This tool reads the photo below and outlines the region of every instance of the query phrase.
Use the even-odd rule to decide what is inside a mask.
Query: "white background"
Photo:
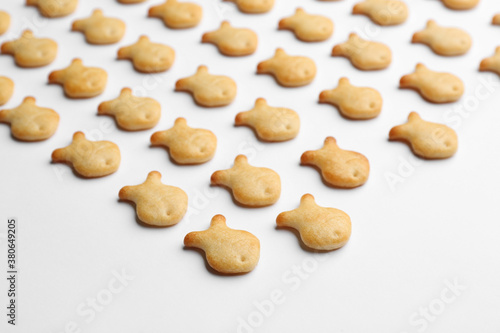
[[[495,74],[478,72],[479,60],[492,55],[500,37],[500,28],[489,25],[494,12],[500,12],[500,6],[496,0],[483,0],[475,10],[459,12],[446,9],[439,0],[408,1],[409,19],[401,26],[379,28],[365,17],[350,15],[354,1],[277,0],[272,11],[261,16],[238,13],[233,4],[216,0],[192,0],[204,6],[203,21],[194,29],[170,30],[158,19],[146,18],[148,9],[160,1],[126,6],[113,1],[82,0],[74,14],[60,19],[44,19],[23,1],[1,1],[0,7],[12,15],[11,29],[0,38],[1,43],[18,37],[24,28],[31,28],[37,37],[51,37],[60,45],[57,59],[47,67],[32,70],[16,67],[11,56],[0,55],[0,74],[12,78],[16,85],[13,97],[3,108],[17,107],[25,96],[36,96],[38,105],[55,109],[62,117],[55,136],[40,143],[24,143],[11,139],[9,126],[0,124],[0,232],[4,235],[8,216],[19,220],[19,302],[18,327],[7,326],[3,308],[0,313],[2,332],[236,332],[241,321],[252,324],[239,332],[500,332],[500,287],[500,207],[499,203],[500,137],[500,80]],[[224,214],[231,228],[248,230],[261,240],[261,259],[255,270],[243,276],[220,276],[208,271],[201,253],[183,248],[183,238],[189,231],[206,229],[213,214]],[[280,212],[296,208],[303,193],[313,193],[319,205],[340,208],[351,216],[353,227],[351,241],[341,250],[316,255],[303,249],[293,232],[275,229],[275,218]],[[136,222],[134,207],[117,201],[120,187],[142,183],[151,170],[161,171],[165,184],[179,186],[189,194],[188,215],[177,226],[161,229],[143,227]],[[213,171],[229,168],[238,153],[246,154],[253,165],[270,167],[281,175],[282,198],[272,207],[253,209],[237,207],[226,190],[208,186]],[[335,136],[341,148],[365,153],[372,167],[368,183],[352,191],[325,187],[316,169],[298,165],[303,151],[321,148],[325,136]],[[123,157],[117,173],[100,179],[87,180],[76,177],[68,166],[51,164],[51,151],[69,144],[74,131],[83,130],[94,138],[117,142]],[[452,159],[427,162],[413,157],[407,145],[387,140],[390,127],[406,122],[409,111],[417,111],[424,119],[449,125],[459,133],[459,151]],[[169,128],[178,116],[186,117],[190,126],[210,129],[219,137],[215,159],[200,166],[174,166],[164,149],[148,146],[151,133]],[[235,113],[251,109],[256,98],[265,97],[270,105],[292,108],[301,115],[301,130],[297,138],[287,143],[259,143],[250,129],[233,127]],[[99,102],[116,98],[125,85],[161,102],[162,120],[153,130],[130,133],[118,129],[111,118],[96,115]],[[334,88],[342,75],[358,86],[370,86],[380,91],[385,101],[381,115],[372,121],[352,121],[342,118],[333,106],[317,104],[320,91]],[[209,110],[195,105],[189,94],[173,92],[176,79],[193,74],[200,63],[208,66],[211,73],[230,75],[238,84],[238,96],[230,106]],[[452,72],[463,79],[466,89],[463,98],[455,104],[436,105],[425,102],[415,91],[397,89],[400,76],[412,72],[417,61],[435,70]],[[68,66],[73,57],[81,57],[87,66],[101,66],[110,74],[105,93],[89,100],[66,99],[60,86],[46,84],[49,72]],[[313,57],[319,70],[316,79],[306,87],[291,89],[278,86],[271,76],[255,74],[257,63],[272,56],[276,47],[283,47],[289,54]],[[117,48],[134,43],[142,33],[176,49],[176,62],[168,72],[152,76],[134,72],[130,61],[116,61]],[[372,72],[357,71],[346,59],[330,57],[331,49],[353,32],[388,45],[394,54],[389,69]],[[427,20],[432,18],[442,25],[459,26],[471,33],[474,47],[464,56],[448,58],[437,56],[427,46],[410,43],[413,32],[423,29]],[[216,29],[224,18],[236,26],[253,28],[260,38],[257,53],[240,59],[222,56],[213,45],[200,43],[202,33]],[[107,15],[121,18],[128,24],[125,36],[117,45],[95,46],[86,43],[82,34],[69,31],[73,20],[87,16],[98,6]],[[278,19],[292,14],[297,6],[329,16],[335,24],[334,36],[323,43],[302,43],[289,31],[277,31]],[[87,309],[88,299],[109,295],[108,286],[122,270],[134,278],[94,316],[79,314],[77,309]],[[448,305],[439,300],[443,294],[450,296],[446,281],[466,287]],[[427,321],[418,315],[419,309],[432,306],[441,312]],[[6,272],[5,237],[1,241],[1,269]],[[6,280],[1,278],[0,304],[6,304]],[[281,294],[280,303],[269,308],[270,293]],[[392,188],[386,178],[389,173],[402,177]],[[291,271],[296,267],[310,271],[299,276]],[[264,316],[255,304],[267,304]]]

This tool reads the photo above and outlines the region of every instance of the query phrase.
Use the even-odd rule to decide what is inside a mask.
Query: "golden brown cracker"
[[[230,78],[226,76],[216,75],[209,74],[207,66],[198,66],[197,73],[189,77],[183,78],[176,82],[175,90],[190,92],[197,104],[206,107],[215,107],[224,106],[230,104],[234,99],[236,97],[237,89],[236,83]]]
[[[167,71],[173,64],[175,60],[175,51],[167,45],[151,42],[147,36],[141,36],[137,42],[129,46],[123,47],[118,50],[117,57],[119,59],[126,59],[131,60],[135,69],[140,72],[147,73],[155,73]]]
[[[274,4],[274,0],[225,0],[235,3],[239,10],[244,13],[253,14],[260,14],[265,13],[269,11],[273,8]]]
[[[480,0],[441,0],[445,6],[451,9],[458,10],[466,10],[474,8],[478,4]]]
[[[329,251],[337,249],[343,246],[349,241],[351,234],[351,221],[349,215],[339,209],[319,206],[311,194],[306,194],[302,196],[299,207],[293,210],[280,213],[276,220],[278,227],[284,227],[296,229],[299,233],[302,240],[306,246],[314,250]]]
[[[181,29],[190,28],[198,25],[201,20],[203,13],[202,7],[194,3],[186,2],[180,2],[176,0],[167,0],[163,4],[151,7],[148,12],[148,16],[162,19],[166,26],[173,29]]]
[[[72,25],[72,31],[82,32],[85,36],[87,42],[91,44],[103,45],[116,43],[121,40],[125,32],[126,26],[124,22],[117,18],[105,17],[101,9],[95,9],[90,17],[74,21]]]
[[[365,0],[358,3],[353,7],[352,13],[355,14],[366,15],[375,23],[382,26],[399,25],[406,21],[408,14],[408,9],[405,2],[397,0]]]
[[[500,14],[495,14],[492,19],[492,24],[495,25],[500,25]]]
[[[250,165],[246,156],[242,155],[238,155],[235,159],[233,167],[229,169],[214,172],[211,177],[211,184],[216,185],[221,185],[231,189],[235,200],[243,205],[251,207],[260,207],[272,205],[279,199],[281,191],[281,181],[279,175],[274,171],[270,169],[261,167],[255,167]]]
[[[18,66],[28,68],[45,66],[53,62],[57,55],[58,47],[57,43],[53,40],[48,38],[35,38],[31,30],[25,30],[19,39],[3,43],[1,47],[1,52],[4,54],[8,54],[13,56],[15,61]]]
[[[348,118],[360,120],[363,119],[370,119],[378,116],[382,109],[383,100],[379,92],[373,88],[353,86],[346,77],[344,77],[339,80],[338,85],[335,89],[322,91],[319,97],[320,103],[328,103],[337,107],[342,115]]]
[[[157,171],[153,171],[149,173],[145,182],[141,184],[132,186],[124,186],[119,192],[119,199],[133,202],[136,207],[136,213],[139,220],[148,225],[160,227],[172,226],[181,221],[187,211],[188,205],[188,196],[183,190],[177,187],[166,185],[161,182],[161,174]]]
[[[59,115],[54,110],[37,106],[35,98],[31,97],[26,97],[18,107],[12,109],[0,110],[0,122],[10,124],[12,136],[19,140],[26,141],[39,141],[48,139],[54,134],[57,129],[59,122]]]
[[[306,85],[312,82],[316,75],[317,70],[314,61],[308,57],[300,56],[289,56],[282,48],[277,48],[273,57],[258,64],[257,71],[258,74],[269,74],[275,77],[276,81],[281,85],[285,87],[297,87]]]
[[[71,98],[87,98],[94,97],[102,93],[106,87],[107,79],[107,73],[103,69],[95,67],[85,67],[81,59],[75,58],[67,68],[51,72],[49,76],[49,83],[53,83],[62,85],[66,95]]]
[[[222,54],[229,56],[245,56],[254,53],[257,48],[258,42],[258,38],[256,33],[249,29],[232,27],[228,21],[223,21],[221,24],[219,29],[203,34],[202,39],[202,43],[211,43],[217,46],[217,47]]]
[[[440,26],[433,20],[429,20],[425,29],[415,33],[412,38],[412,43],[421,43],[427,45],[437,54],[447,56],[456,56],[465,54],[470,48],[472,44],[472,40],[469,34],[462,29],[445,27]]]
[[[281,107],[272,107],[267,104],[266,100],[262,98],[258,98],[256,101],[253,109],[245,112],[238,113],[235,118],[235,126],[248,126],[254,129],[258,138],[264,141],[277,142],[290,140],[296,137],[300,128],[300,119],[298,114],[294,111],[290,109]]]
[[[189,127],[185,118],[177,118],[173,127],[167,130],[156,132],[151,136],[151,144],[155,146],[161,146],[168,147],[170,156],[176,163],[183,164],[199,164],[204,163],[212,159],[215,153],[217,145],[217,138],[213,132],[209,130]]]
[[[0,76],[0,106],[5,104],[9,101],[13,94],[14,90],[14,82],[9,78],[4,76]]]
[[[257,237],[247,231],[231,229],[226,224],[226,218],[222,215],[215,215],[212,219],[209,229],[203,231],[191,232],[184,237],[184,245],[187,247],[193,247],[201,249],[205,252],[207,261],[210,266],[219,273],[228,274],[237,274],[246,273],[252,271],[258,263],[260,256],[260,243]]]
[[[389,135],[390,140],[402,141],[408,143],[415,154],[426,159],[441,159],[448,158],[454,155],[458,148],[458,139],[455,131],[446,125],[425,121],[415,112],[411,112],[408,117],[408,122],[402,125],[396,126],[391,129]]]
[[[10,15],[6,12],[2,10],[0,10],[0,35],[2,35],[9,29],[11,20]]]
[[[86,139],[84,133],[80,132],[76,132],[73,136],[73,141],[69,146],[54,150],[52,154],[52,161],[55,163],[67,163],[73,166],[74,170],[83,177],[88,178],[93,178],[106,176],[117,171],[120,164],[121,157],[119,147],[111,141],[90,141]]]
[[[284,18],[279,21],[279,29],[284,29],[292,31],[299,40],[310,42],[315,42],[327,40],[333,34],[334,26],[333,22],[327,16],[307,14],[303,8],[297,8],[293,16]]]
[[[354,33],[350,33],[348,41],[337,45],[332,50],[332,56],[340,56],[348,58],[355,67],[362,70],[378,70],[387,68],[390,64],[392,60],[392,52],[386,45],[381,43],[365,40]]]
[[[436,72],[429,69],[423,64],[420,63],[416,65],[415,72],[404,76],[400,80],[400,88],[409,88],[418,91],[423,98],[434,103],[448,103],[457,101],[464,94],[464,84],[459,78],[452,74],[448,73]]]
[[[161,115],[161,104],[152,98],[133,96],[131,88],[123,88],[120,93],[119,97],[109,101],[102,102],[98,107],[98,115],[110,115],[114,117],[120,128],[130,131],[146,130],[154,127],[159,122]]]
[[[135,4],[144,2],[147,0],[119,0],[117,1],[121,3],[122,4]]]
[[[301,155],[301,165],[311,165],[316,167],[320,170],[324,180],[329,184],[335,187],[344,188],[354,188],[363,185],[367,180],[369,176],[370,167],[368,159],[363,155],[356,152],[340,149],[333,137],[326,137],[323,148],[313,151],[307,151]]]
[[[66,16],[74,12],[78,4],[78,0],[26,0],[26,6],[36,6],[41,14],[46,17],[53,18]]]
[[[489,57],[486,58],[481,61],[479,69],[481,71],[488,71],[493,72],[499,75],[500,75],[500,47],[497,47],[493,56]]]

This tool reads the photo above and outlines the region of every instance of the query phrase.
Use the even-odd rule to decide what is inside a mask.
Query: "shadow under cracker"
[[[220,184],[210,184],[210,187],[219,187],[223,188],[229,192],[232,200],[234,204],[242,208],[255,209],[266,207],[273,205],[274,203],[272,204],[260,206],[251,206],[243,204],[237,201],[234,196],[232,189],[230,187]]]
[[[398,89],[401,90],[411,90],[417,92],[421,97],[423,99],[428,102],[432,104],[438,105],[447,104],[452,104],[458,102],[458,98],[456,101],[448,102],[438,102],[430,100],[421,93],[419,89],[412,87],[403,87],[399,86]]]
[[[296,35],[294,29],[290,28],[280,28],[279,25],[276,29],[276,31],[288,31],[292,33],[296,39],[302,42],[309,44],[323,43],[329,41],[329,39],[332,37],[330,36],[323,40],[309,40],[303,39]],[[333,33],[332,34],[333,36]]]
[[[15,61],[15,57],[13,54],[3,53],[0,52],[0,56],[2,55],[6,56],[10,56],[10,57],[12,60],[12,65],[10,66],[14,66],[21,69],[38,69],[46,66],[48,65],[43,65],[32,67],[24,67],[20,65]]]
[[[209,106],[198,103],[194,97],[194,93],[190,91],[184,90],[178,90],[175,88],[174,88],[173,92],[182,92],[187,93],[190,95],[191,95],[193,102],[198,106],[207,109],[214,109],[227,107],[234,101],[232,101],[225,105],[219,105]]]
[[[390,63],[387,67],[383,68],[371,69],[367,69],[361,68],[352,63],[351,58],[346,55],[330,55],[330,57],[343,58],[347,60],[352,66],[353,67],[363,72],[374,72],[374,73],[385,70],[390,66]]]
[[[135,219],[136,223],[140,226],[144,228],[151,229],[168,229],[177,225],[178,223],[171,225],[160,226],[147,224],[139,219],[136,210],[136,206],[135,202],[129,200],[119,199],[118,198],[117,202],[122,203],[128,203],[133,208],[133,212]]]
[[[255,74],[260,75],[266,75],[271,76],[274,81],[281,87],[291,89],[303,88],[309,85],[311,82],[306,84],[295,86],[287,86],[280,83],[275,76],[269,73],[258,73],[256,70]]]
[[[183,246],[183,250],[186,251],[193,251],[199,253],[203,260],[206,268],[209,273],[215,276],[230,276],[228,277],[235,276],[243,276],[249,273],[251,272],[239,273],[232,273],[234,274],[228,273],[222,273],[217,271],[210,266],[206,257],[206,254],[204,250],[195,247],[191,247]]]
[[[169,68],[165,69],[156,69],[159,67],[148,67],[147,69],[143,70],[140,69],[135,66],[134,63],[133,58],[119,58],[118,56],[114,59],[119,61],[121,60],[125,60],[130,62],[130,67],[131,65],[132,69],[141,74],[157,74],[166,72],[170,69],[172,65]],[[112,45],[110,44],[103,44],[106,45]]]
[[[49,163],[53,165],[58,164],[64,164],[70,168],[72,172],[77,178],[87,180],[100,179],[111,175],[116,172],[114,172],[110,174],[105,175],[96,177],[87,177],[80,174],[76,171],[71,162],[56,162],[52,161]]]
[[[146,131],[152,129],[154,126],[151,128],[133,129],[128,129],[124,128],[120,125],[116,119],[116,117],[110,114],[101,114],[97,113],[97,116],[100,117],[107,117],[111,119],[112,119],[115,124],[115,128],[116,128],[121,131],[131,133]]]
[[[302,250],[313,253],[328,253],[339,250],[340,248],[332,250],[320,250],[312,248],[306,245],[303,241],[298,230],[295,229],[290,227],[279,226],[275,226],[275,230],[287,230],[291,232],[296,236],[299,243],[299,245],[302,249]]]
[[[264,140],[258,136],[257,131],[256,129],[249,125],[245,124],[237,125],[235,124],[232,126],[236,128],[241,127],[245,127],[251,130],[255,136],[258,141],[265,144],[272,144],[276,143],[287,142],[292,140],[296,138],[295,137],[287,140],[275,141]]]
[[[243,57],[249,56],[255,53],[255,51],[249,54],[234,55],[230,54],[223,53],[220,49],[216,43],[205,41],[207,42],[200,41],[200,44],[207,44],[214,45],[218,51],[219,54],[223,56],[225,56],[231,59],[237,59]]]
[[[306,164],[299,163],[300,166],[303,166],[310,167],[316,170],[319,174],[324,185],[330,188],[335,189],[346,190],[350,190],[358,188],[364,185],[366,182],[362,184],[355,187],[341,187],[333,185],[327,182],[323,176],[322,171],[319,167],[314,165]]]
[[[149,148],[156,148],[163,149],[167,154],[169,161],[173,164],[177,166],[186,167],[194,166],[198,166],[202,164],[204,164],[210,161],[210,160],[205,162],[199,163],[179,163],[173,159],[170,153],[170,148],[166,146],[158,144],[159,145],[155,145],[151,143],[149,146]]]
[[[49,137],[45,139],[31,140],[23,140],[15,137],[10,129],[11,129],[11,125],[8,123],[6,123],[0,122],[0,124],[4,124],[9,127],[10,132],[10,136],[15,142],[22,143],[32,143],[34,144],[46,141],[52,137],[52,135]]]
[[[454,156],[439,158],[429,158],[419,155],[414,151],[410,141],[409,141],[405,139],[392,139],[392,141],[389,137],[387,140],[389,142],[396,142],[403,143],[407,145],[414,156],[422,160],[427,161],[433,162],[438,161],[445,160],[450,158]]]
[[[84,97],[71,97],[66,93],[62,84],[55,82],[47,82],[47,85],[60,85],[63,90],[63,95],[67,98],[71,100],[87,100],[98,97],[98,96],[102,94],[102,92],[94,96]]]
[[[340,111],[340,107],[334,104],[328,102],[324,102],[318,101],[318,104],[321,105],[329,105],[337,109],[338,113],[343,119],[356,122],[361,122],[368,121],[372,120],[376,118],[380,115],[380,113],[373,117],[369,118],[355,118],[349,117],[345,115]]]

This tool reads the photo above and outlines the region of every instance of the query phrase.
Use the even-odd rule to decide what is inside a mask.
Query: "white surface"
[[[499,153],[500,149],[500,81],[496,75],[478,72],[479,60],[494,53],[500,29],[489,24],[493,13],[500,12],[498,1],[484,0],[473,11],[451,12],[438,1],[408,1],[410,16],[402,26],[380,28],[363,16],[350,15],[354,0],[335,2],[278,0],[270,14],[252,16],[239,13],[230,2],[196,0],[204,7],[204,18],[197,28],[176,31],[166,28],[159,19],[146,18],[147,9],[160,1],[127,6],[111,1],[85,0],[71,16],[47,21],[21,1],[2,1],[0,7],[12,15],[12,26],[0,41],[17,38],[24,27],[35,29],[35,35],[54,38],[60,46],[56,61],[44,68],[24,69],[14,66],[12,57],[0,55],[0,73],[15,80],[15,94],[4,108],[16,107],[27,94],[36,97],[38,105],[54,108],[62,117],[55,136],[41,143],[14,142],[7,125],[0,125],[0,217],[4,234],[7,216],[19,219],[19,326],[7,327],[2,309],[2,332],[237,332],[240,318],[253,320],[253,332],[499,332],[500,299]],[[225,214],[229,227],[251,231],[261,240],[261,260],[251,274],[232,277],[214,275],[206,269],[202,255],[183,248],[183,238],[189,231],[206,229],[213,214]],[[339,208],[350,214],[353,225],[351,241],[341,250],[326,254],[313,254],[302,249],[294,233],[275,229],[275,218],[280,212],[296,208],[303,193],[312,193],[320,205]],[[142,183],[150,170],[161,171],[165,183],[182,187],[190,198],[188,215],[177,226],[164,229],[145,228],[136,223],[133,206],[117,201],[121,186]],[[236,207],[227,190],[208,186],[212,171],[229,168],[238,153],[247,154],[253,165],[271,167],[282,176],[282,196],[274,206],[258,209]],[[328,135],[336,137],[340,147],[361,152],[369,158],[371,165],[370,181],[356,190],[342,190],[325,187],[315,169],[298,165],[304,150],[319,149]],[[50,164],[51,151],[69,144],[73,133],[79,129],[119,144],[123,160],[117,173],[101,179],[86,180],[75,177],[67,166]],[[409,111],[418,111],[424,119],[448,124],[457,130],[460,150],[453,158],[442,161],[415,160],[406,145],[387,141],[390,127],[405,122]],[[163,149],[149,147],[149,137],[155,131],[168,129],[179,115],[187,118],[190,126],[211,128],[220,139],[215,159],[201,166],[174,166]],[[265,97],[271,105],[293,108],[301,115],[301,131],[296,139],[285,143],[266,144],[258,142],[249,128],[233,128],[235,113],[251,109],[257,97]],[[162,103],[162,119],[153,130],[131,133],[118,130],[112,118],[96,116],[98,103],[115,98],[124,86],[140,89]],[[381,116],[371,121],[350,121],[342,118],[334,107],[316,103],[321,90],[334,88],[340,76],[348,76],[353,84],[377,88],[385,99]],[[412,72],[418,61],[436,70],[449,71],[462,78],[467,89],[463,98],[455,104],[437,105],[427,103],[414,91],[397,89],[400,76]],[[196,106],[189,94],[173,92],[175,80],[193,74],[200,63],[208,66],[211,73],[229,75],[239,84],[236,100],[226,108],[206,109]],[[105,93],[88,101],[66,99],[60,86],[46,84],[50,71],[65,68],[76,55],[87,65],[105,67],[110,77]],[[294,89],[280,88],[270,76],[255,74],[257,63],[272,56],[276,47],[283,47],[289,54],[310,56],[317,64],[318,74],[312,85]],[[346,59],[329,57],[333,45],[345,41],[352,30],[391,46],[394,60],[387,71],[363,72],[354,69]],[[409,43],[414,32],[423,28],[430,17],[445,25],[461,25],[473,36],[473,47],[466,56],[448,58],[436,56],[424,45]],[[116,61],[117,48],[134,43],[141,34],[174,47],[177,57],[170,71],[153,76],[136,73],[129,61]],[[214,45],[200,43],[202,33],[216,29],[223,18],[237,26],[253,28],[260,37],[256,54],[238,59],[221,56]],[[117,45],[93,46],[85,43],[82,33],[70,32],[71,21],[88,16],[98,6],[108,15],[123,18],[127,24],[126,36]],[[297,41],[291,32],[277,30],[278,19],[292,14],[299,4],[309,12],[327,15],[335,22],[335,35],[326,42],[309,44]],[[77,311],[89,298],[104,297],[114,272],[123,270],[135,278],[92,318]],[[439,299],[455,279],[467,288],[441,310]],[[430,305],[442,311],[425,326],[413,314]],[[281,292],[280,303],[264,317],[254,302],[262,302]],[[456,109],[488,92],[481,80],[492,82],[492,90],[471,112]],[[385,178],[388,172],[397,173],[399,167],[404,181],[391,188]],[[304,264],[310,272],[298,279],[291,269]],[[6,282],[1,278],[0,304],[6,303]],[[1,239],[1,269],[5,271],[5,239]],[[402,159],[418,165],[409,170],[401,169]]]

